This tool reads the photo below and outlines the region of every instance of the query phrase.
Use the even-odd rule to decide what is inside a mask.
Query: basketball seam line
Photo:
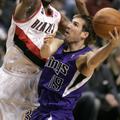
[[[108,25],[119,26],[120,26],[120,25],[115,24],[111,24],[103,23],[96,21],[93,22],[96,23]]]

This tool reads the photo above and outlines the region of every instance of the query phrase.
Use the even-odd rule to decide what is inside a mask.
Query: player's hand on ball
[[[120,33],[117,29],[116,27],[115,27],[113,32],[109,32],[110,38],[111,36],[110,42],[113,48],[120,46]]]

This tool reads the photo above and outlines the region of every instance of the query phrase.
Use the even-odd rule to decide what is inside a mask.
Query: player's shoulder
[[[85,55],[81,55],[77,58],[76,62],[76,65],[79,66],[82,64],[86,63],[89,58],[93,55],[94,55],[94,52],[92,51],[90,51],[84,54]]]
[[[50,8],[54,11],[59,12],[56,8],[51,5],[50,4]]]
[[[90,51],[85,54],[85,55],[87,58],[90,57],[96,53],[94,51]]]
[[[21,21],[26,21],[27,19],[32,17],[32,16],[36,15],[36,13],[40,10],[41,6],[41,1],[34,2],[27,0],[21,0],[21,2],[19,2],[16,6],[15,10],[13,14],[14,19],[18,21],[21,20],[19,21],[23,20]]]
[[[82,55],[81,54],[78,58],[78,60],[83,58],[87,58],[93,55],[94,54],[94,50],[90,49],[92,48],[87,47],[88,51],[86,51],[86,53]]]
[[[54,7],[50,5],[50,8],[53,12],[54,13],[54,17],[61,17],[61,15],[60,11],[59,11]]]

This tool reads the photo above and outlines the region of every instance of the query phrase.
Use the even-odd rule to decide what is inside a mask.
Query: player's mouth
[[[65,34],[65,36],[68,36],[69,35],[69,31],[70,30],[66,29]]]

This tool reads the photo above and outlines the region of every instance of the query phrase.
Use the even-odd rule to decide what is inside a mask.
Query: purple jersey
[[[77,69],[76,64],[76,59],[82,55],[83,55],[91,50],[89,47],[86,47],[77,51],[73,52],[64,52],[64,45],[62,45],[58,50],[49,60],[46,64],[43,71],[40,79],[39,86],[41,89],[41,94],[39,99],[40,103],[44,105],[44,104],[56,104],[57,101],[57,105],[59,101],[61,103],[60,99],[67,99],[75,97],[73,98],[75,99],[80,96],[80,91],[81,91],[80,87],[81,87],[86,83],[89,78],[87,78],[81,74],[80,73]],[[60,97],[58,99],[60,100],[55,101],[51,98],[56,98],[56,96]],[[49,95],[47,97],[46,94],[48,91]],[[50,97],[50,99],[49,103],[45,100],[48,100],[49,99]]]
[[[51,111],[59,111],[63,110],[64,111],[63,114],[68,114],[67,118],[70,115],[66,112],[68,111],[72,111],[77,101],[80,96],[81,92],[83,88],[81,87],[90,79],[81,74],[80,73],[77,69],[76,64],[76,59],[82,55],[92,50],[88,47],[86,47],[77,51],[71,52],[63,52],[65,45],[62,45],[58,50],[49,60],[46,64],[43,70],[41,77],[40,76],[39,87],[40,92],[39,95],[39,101],[41,106],[35,111],[37,111],[41,112],[43,114],[44,112],[52,114]],[[55,119],[58,120],[58,119],[59,118]],[[37,118],[35,119],[37,120]],[[42,120],[41,118],[40,120]]]

